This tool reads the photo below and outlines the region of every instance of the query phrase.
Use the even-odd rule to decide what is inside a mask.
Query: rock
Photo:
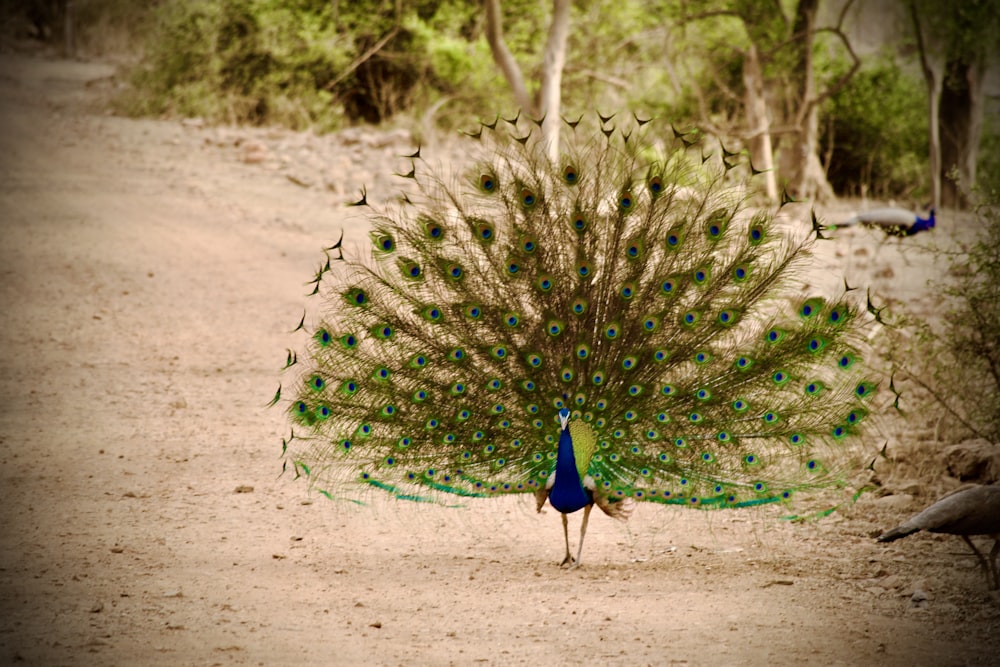
[[[984,439],[971,439],[947,448],[943,455],[944,462],[950,474],[964,482],[975,482],[987,484],[1000,480],[1000,447]]]
[[[288,173],[285,173],[286,179],[292,183],[301,187],[308,188],[312,186],[312,180],[306,176]]]
[[[241,159],[244,163],[251,164],[259,164],[269,159],[270,155],[269,151],[265,145],[256,141],[247,141],[242,146]]]
[[[904,593],[912,598],[913,596],[922,597],[925,599],[931,599],[931,596],[927,593],[928,586],[926,580],[922,578],[918,578],[911,581],[909,586]]]
[[[914,480],[903,480],[893,485],[894,490],[901,495],[916,496],[921,494],[924,490],[924,485]]]
[[[892,266],[885,266],[885,267],[877,271],[873,274],[876,277],[884,279],[890,279],[894,277],[895,273],[891,267]]]
[[[913,608],[922,608],[926,606],[929,600],[929,596],[922,588],[915,588],[910,598],[910,606]]]
[[[877,506],[888,509],[897,510],[903,510],[907,509],[912,505],[914,498],[912,495],[900,493],[900,494],[889,495],[878,498],[873,501]]]
[[[409,144],[413,142],[411,133],[407,130],[403,128],[398,128],[391,131],[375,135],[370,140],[370,145],[375,148],[384,148],[404,144]]]

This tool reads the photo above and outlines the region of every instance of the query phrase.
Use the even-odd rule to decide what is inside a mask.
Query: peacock
[[[579,566],[589,515],[594,505],[614,519],[627,520],[639,502],[704,509],[745,508],[814,497],[821,488],[850,488],[858,445],[876,407],[877,382],[863,359],[873,321],[847,284],[833,295],[806,294],[802,288],[812,245],[822,236],[814,215],[811,227],[753,207],[746,181],[754,175],[728,151],[714,152],[703,133],[633,116],[624,121],[600,115],[593,121],[567,120],[559,157],[554,161],[531,120],[498,118],[470,132],[477,157],[458,175],[429,168],[418,148],[398,175],[406,185],[397,201],[374,207],[364,190],[356,205],[369,214],[371,246],[352,253],[338,240],[310,284],[320,310],[309,326],[304,314],[297,329],[307,334],[304,352],[288,350],[285,367],[294,377],[284,400],[292,427],[282,444],[284,466],[331,500],[364,503],[370,492],[414,502],[452,502],[529,493],[562,514],[568,568]],[[576,556],[571,555],[567,515],[584,510]]]
[[[989,586],[995,590],[1000,590],[1000,572],[997,568],[997,559],[1000,554],[1000,486],[987,486],[973,485],[959,488],[947,494],[931,505],[899,526],[884,533],[878,537],[878,542],[892,542],[923,530],[935,533],[959,535],[972,550],[985,574]],[[988,535],[995,541],[987,560],[969,538],[975,535]]]
[[[842,222],[836,223],[833,227],[847,227],[861,225],[871,228],[878,228],[884,231],[887,236],[905,237],[933,229],[935,225],[935,208],[930,208],[928,216],[924,218],[918,214],[906,209],[891,207],[885,207],[861,212]]]

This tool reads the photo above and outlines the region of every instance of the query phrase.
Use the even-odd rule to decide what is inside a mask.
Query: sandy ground
[[[958,538],[916,536],[886,547],[871,539],[940,491],[929,487],[917,502],[864,500],[848,512],[802,526],[751,513],[711,514],[642,506],[627,528],[595,515],[580,570],[560,571],[561,531],[557,513],[535,514],[528,500],[489,501],[452,509],[377,501],[365,509],[334,505],[279,474],[282,412],[266,409],[305,300],[306,280],[344,223],[342,204],[363,179],[375,179],[353,157],[372,156],[383,174],[398,169],[389,157],[402,151],[389,140],[379,148],[275,131],[250,131],[110,117],[97,106],[112,70],[99,65],[0,56],[0,363],[0,662],[40,665],[470,665],[570,664],[659,665],[1000,665],[1000,605]],[[870,233],[848,233],[830,256],[873,259]],[[895,248],[883,245],[877,261],[905,267]],[[926,275],[899,284],[899,294],[922,289]],[[364,228],[348,226],[348,238],[363,238]]]

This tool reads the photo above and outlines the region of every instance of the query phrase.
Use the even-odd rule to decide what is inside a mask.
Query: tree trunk
[[[945,66],[947,83],[941,92],[939,108],[939,121],[941,148],[941,204],[948,207],[965,208],[969,205],[969,194],[976,183],[976,166],[983,119],[984,97],[982,82],[983,68],[978,61],[970,63],[950,62]]]
[[[76,12],[74,0],[65,0],[62,2],[64,25],[64,56],[69,59],[76,58],[76,26],[75,24]]]
[[[752,166],[764,173],[766,195],[773,203],[778,197],[773,161],[773,151],[767,106],[764,94],[764,80],[756,47],[752,41],[743,61],[743,76],[746,118],[750,138],[748,142]]]
[[[913,24],[925,82],[928,90],[929,166],[931,181],[931,207],[938,208],[942,203],[942,151],[940,133],[940,105],[944,80],[944,60],[931,54],[927,40],[930,35],[923,30],[922,23],[915,2],[910,1],[909,7]]]
[[[532,115],[536,115],[537,111],[527,91],[520,68],[504,41],[502,29],[502,14],[499,0],[485,0],[486,24],[486,36],[495,62],[510,86],[516,103],[521,109]]]
[[[794,81],[797,89],[793,94],[796,106],[796,114],[793,121],[796,131],[790,134],[791,145],[781,151],[782,174],[787,180],[787,188],[797,199],[830,199],[833,194],[818,156],[819,140],[818,109],[813,57],[814,34],[818,0],[799,0],[792,34],[796,36],[794,43],[797,53]]]
[[[544,120],[541,127],[544,147],[549,159],[555,162],[559,156],[560,113],[561,101],[561,79],[565,62],[571,4],[570,0],[553,0],[553,13],[548,38],[545,49],[541,80],[539,108]]]

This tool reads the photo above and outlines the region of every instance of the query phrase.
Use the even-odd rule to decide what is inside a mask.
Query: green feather
[[[274,397],[286,405],[297,436],[284,444],[295,471],[340,500],[375,488],[397,498],[420,501],[530,493],[543,489],[555,466],[560,408],[567,407],[579,474],[592,476],[602,497],[707,508],[744,507],[791,500],[817,489],[844,486],[856,470],[850,456],[877,411],[878,380],[864,365],[866,329],[880,313],[869,302],[856,304],[851,293],[799,298],[796,277],[810,262],[808,223],[798,233],[776,225],[771,212],[750,211],[744,191],[731,185],[739,169],[688,147],[709,140],[699,132],[676,133],[666,124],[645,121],[623,130],[576,127],[554,163],[544,156],[537,135],[485,125],[479,132],[479,158],[460,179],[445,178],[420,165],[407,177],[421,192],[412,205],[374,211],[370,251],[343,257],[346,268],[315,281],[325,307],[304,351],[287,355],[302,379]]]

